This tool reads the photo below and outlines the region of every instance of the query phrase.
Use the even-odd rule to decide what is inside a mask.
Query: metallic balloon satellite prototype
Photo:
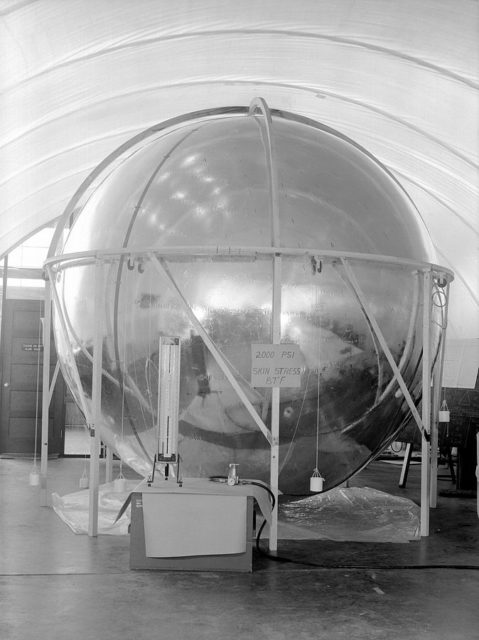
[[[148,129],[118,149],[93,172],[72,199],[56,231],[47,263],[55,299],[55,338],[63,372],[77,402],[87,414],[91,411],[92,349],[97,318],[101,315],[101,437],[127,464],[143,475],[149,474],[157,443],[159,342],[161,336],[176,336],[181,342],[179,406],[179,446],[184,473],[193,476],[225,474],[230,463],[237,463],[242,477],[269,479],[270,444],[258,424],[271,425],[274,388],[252,385],[252,362],[255,346],[277,343],[296,345],[300,354],[298,385],[279,389],[279,487],[285,493],[307,493],[312,469],[319,466],[327,489],[339,484],[370,461],[393,440],[410,410],[375,329],[375,322],[415,403],[421,396],[422,316],[426,272],[431,275],[431,362],[438,363],[446,306],[444,283],[450,281],[448,270],[429,264],[434,252],[418,212],[399,184],[379,162],[351,140],[321,124],[293,114],[269,109],[260,98],[248,108],[236,107],[189,114]],[[101,309],[96,309],[93,294],[99,264],[101,281]]]

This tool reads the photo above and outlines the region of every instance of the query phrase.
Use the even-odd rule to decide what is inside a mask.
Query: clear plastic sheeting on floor
[[[386,542],[402,543],[420,538],[420,509],[418,505],[406,498],[395,496],[370,488],[338,488],[293,502],[289,502],[280,506],[278,537],[282,539],[328,539],[338,541]]]
[[[411,500],[366,487],[362,488],[353,487],[349,488],[337,488],[330,491],[280,505],[278,535],[279,539],[287,540],[326,539],[338,541],[387,542],[403,543],[420,538],[420,507]],[[99,486],[98,534],[127,535],[130,521],[130,506],[115,524],[115,519],[129,494],[138,487],[138,480],[128,480],[124,491],[116,491],[114,481]],[[70,528],[75,534],[87,534],[89,515],[89,490],[85,489],[61,497],[57,493],[52,493],[52,506],[56,513]],[[263,538],[269,537],[267,527]]]
[[[98,533],[110,535],[127,535],[130,521],[130,506],[115,524],[115,519],[129,495],[138,485],[138,480],[127,480],[124,490],[120,491],[115,489],[115,481],[100,485],[99,490],[98,525]],[[87,534],[89,521],[89,489],[84,489],[61,497],[56,493],[52,493],[52,507],[57,514],[70,528],[75,534]]]

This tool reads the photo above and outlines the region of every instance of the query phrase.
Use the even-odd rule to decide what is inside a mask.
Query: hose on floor
[[[271,509],[273,510],[276,505],[276,500],[274,494],[268,486],[264,483],[258,481],[250,480],[240,480],[238,484],[247,485],[254,485],[259,487],[267,491],[270,497],[271,501]],[[260,547],[260,541],[261,535],[267,522],[266,517],[260,527],[257,534],[256,539],[256,548],[259,553],[264,554]],[[222,483],[227,482],[227,476],[210,476],[210,481]]]

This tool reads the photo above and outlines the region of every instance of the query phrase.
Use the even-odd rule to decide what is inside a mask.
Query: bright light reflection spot
[[[187,167],[192,165],[195,161],[197,157],[197,154],[191,154],[185,158],[181,164],[182,167]]]
[[[207,310],[204,307],[200,306],[193,306],[192,309],[194,314],[199,321],[202,322],[205,318],[207,314]]]
[[[245,294],[242,298],[237,290],[232,291],[231,286],[220,286],[215,289],[210,291],[207,297],[207,306],[216,309],[225,309],[231,311],[233,311],[241,309],[248,305],[247,295]]]
[[[283,331],[290,323],[291,321],[289,314],[285,312],[282,312],[280,316],[281,320],[281,327]]]
[[[293,339],[298,339],[301,337],[302,333],[301,329],[297,326],[290,326],[289,329],[289,336]]]

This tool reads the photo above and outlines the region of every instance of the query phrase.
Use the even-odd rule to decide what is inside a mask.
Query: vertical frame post
[[[437,485],[438,463],[438,413],[438,402],[440,391],[440,387],[438,381],[439,375],[436,370],[433,374],[430,388],[432,388],[432,394],[430,402],[431,406],[430,427],[430,484],[429,489],[430,493],[429,504],[430,508],[437,508]]]
[[[48,457],[49,441],[49,409],[51,397],[50,390],[50,365],[51,343],[51,312],[52,308],[51,287],[49,277],[45,282],[44,316],[43,325],[43,350],[42,391],[42,410],[41,433],[41,460],[40,469],[41,505],[46,507],[48,503],[47,490]]]
[[[477,488],[477,514],[479,518],[479,430],[476,434],[476,440],[477,464],[476,468]]]
[[[440,345],[438,357],[439,361],[434,371],[431,425],[431,473],[430,504],[431,508],[437,508],[437,469],[438,459],[439,437],[438,428],[439,424],[439,413],[441,402],[442,381],[444,369],[444,359],[446,339],[446,333],[448,321],[449,287],[449,283],[445,286],[444,299],[444,304],[440,305],[443,311],[442,317],[440,341]]]
[[[0,358],[2,356],[5,345],[6,319],[7,290],[8,288],[8,255],[5,255],[3,259],[2,285],[1,308],[0,337]],[[1,385],[0,394],[0,409],[1,409],[3,390],[4,386],[6,383],[3,376],[3,367],[0,365],[0,381]]]
[[[431,438],[430,442],[431,450],[431,467],[430,474],[431,478],[430,487],[430,504],[431,508],[437,508],[437,497],[438,489],[437,485],[438,463],[439,436],[438,429],[438,417],[440,406],[441,387],[442,381],[445,337],[444,328],[441,337],[441,343],[439,349],[439,361],[433,373],[432,388],[431,411]]]
[[[89,489],[89,514],[88,535],[94,537],[98,535],[98,503],[99,481],[100,432],[101,410],[102,358],[103,326],[103,263],[97,258],[94,269],[94,299],[95,329],[93,343],[92,388],[92,407],[93,421],[90,427],[90,466]]]
[[[423,276],[423,349],[422,374],[422,422],[424,429],[422,436],[421,459],[421,507],[420,530],[421,536],[429,536],[430,487],[430,482],[431,464],[430,455],[431,447],[426,435],[431,433],[431,332],[432,276],[431,271],[424,271]]]
[[[278,180],[275,161],[275,148],[272,127],[272,118],[270,110],[264,98],[255,98],[251,103],[249,109],[249,116],[254,115],[259,110],[263,116],[262,131],[265,150],[265,156],[269,179],[269,188],[271,223],[271,243],[274,248],[280,248],[280,221]],[[280,387],[273,387],[271,399],[271,441],[270,464],[270,486],[275,498],[275,505],[272,512],[270,528],[269,547],[270,551],[277,551],[279,476],[279,423],[280,401]],[[281,337],[281,256],[280,252],[275,252],[273,260],[273,288],[272,321],[272,344],[279,344]]]
[[[278,541],[278,506],[279,484],[279,424],[280,402],[280,387],[273,387],[271,401],[271,434],[272,438],[271,442],[270,465],[270,486],[275,498],[275,505],[272,511],[271,517],[269,543],[269,549],[276,552]],[[281,336],[281,257],[275,254],[273,265],[273,293],[272,324],[272,338],[273,344],[279,344]]]
[[[0,334],[0,346],[2,345],[5,338],[5,331],[6,309],[7,294],[8,284],[8,255],[5,255],[3,259],[2,286],[2,302],[1,307],[2,313],[1,317]],[[2,375],[2,370],[0,367],[0,375]]]

